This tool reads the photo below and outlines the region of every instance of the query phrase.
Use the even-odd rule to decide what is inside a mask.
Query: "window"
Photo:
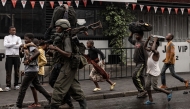
[[[22,35],[29,32],[33,33],[38,37],[43,35],[46,29],[45,25],[46,22],[45,17],[46,19],[45,13],[45,9],[41,9],[41,7],[37,5],[36,5],[34,9],[33,10],[29,2],[27,2],[26,7],[23,9],[22,5],[19,3],[16,4],[16,8],[14,8],[13,9],[12,4],[8,3],[3,7],[4,6],[0,6],[0,33],[7,34],[8,34],[8,30],[11,25],[14,25],[16,27],[17,31],[17,35]]]

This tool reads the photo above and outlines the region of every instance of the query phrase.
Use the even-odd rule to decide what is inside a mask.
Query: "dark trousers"
[[[62,65],[60,64],[56,64],[55,66],[54,64],[53,70],[52,68],[51,74],[49,78],[49,83],[52,88],[53,88],[56,81],[59,75]],[[63,104],[66,103],[69,105],[71,105],[71,98],[69,93],[67,91],[67,93],[63,99]]]
[[[174,68],[174,64],[168,64],[164,63],[164,64],[161,71],[161,79],[162,85],[166,85],[166,81],[165,74],[166,70],[169,68],[170,71],[173,77],[174,77],[180,81],[183,82],[185,82],[185,80],[177,75]]]
[[[27,89],[31,83],[32,83],[36,90],[37,90],[44,95],[46,99],[50,102],[51,98],[50,94],[42,87],[38,79],[38,72],[26,72],[24,77],[23,80],[23,81],[20,88],[19,93],[16,104],[17,104],[17,107],[22,107],[22,105],[25,95]]]
[[[145,65],[143,64],[136,64],[135,70],[134,71],[132,75],[132,79],[135,86],[139,92],[140,92],[144,91],[145,83],[144,75],[143,74],[145,67]]]
[[[5,67],[6,71],[6,85],[7,87],[11,87],[11,81],[12,69],[13,64],[14,66],[14,86],[17,86],[18,85],[19,77],[20,62],[20,58],[18,57],[6,57]]]

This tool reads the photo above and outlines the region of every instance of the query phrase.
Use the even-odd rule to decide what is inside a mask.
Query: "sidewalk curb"
[[[137,90],[133,90],[131,91],[120,92],[106,93],[102,94],[88,95],[86,97],[87,100],[91,100],[106,99],[113,98],[122,97],[133,96],[137,95],[138,91]],[[168,90],[176,91],[190,89],[190,87],[186,88],[185,86],[175,86],[167,89]],[[15,103],[11,103],[13,104],[8,104],[0,105],[0,109],[5,109],[7,107],[14,107],[15,105]],[[47,101],[46,100],[42,100],[38,102],[41,103],[39,104],[46,105],[47,103]],[[26,101],[28,102],[24,102],[23,105],[28,105],[34,102],[32,101]],[[160,92],[153,90],[152,89],[152,93],[160,93]]]

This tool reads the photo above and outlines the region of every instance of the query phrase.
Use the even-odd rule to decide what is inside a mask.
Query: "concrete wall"
[[[0,87],[7,85],[6,84],[6,77],[5,62],[5,58],[3,58],[1,62],[0,60],[0,76],[1,74],[0,79]],[[94,40],[95,46],[97,48],[108,48],[108,41],[104,40],[103,41],[99,40]],[[3,39],[1,39],[0,42],[0,53],[5,53],[5,48],[3,44]],[[14,83],[14,67],[12,70],[12,80],[11,81],[13,85]],[[24,66],[21,62],[21,65],[20,70],[24,70]],[[86,40],[81,40],[81,42],[83,42],[86,46]],[[109,52],[110,51],[106,51],[107,52],[106,55],[107,53],[106,58],[108,56]],[[101,51],[105,54],[105,51],[104,50]],[[22,42],[24,43],[23,39]],[[107,58],[106,61],[108,61]],[[87,51],[86,52],[87,54]]]
[[[6,76],[5,63],[5,58],[3,58],[1,62],[0,60],[0,76],[1,74],[0,79],[0,87],[3,86],[7,85],[6,84]],[[3,40],[1,38],[0,43],[0,53],[5,53],[5,48],[3,44]],[[12,75],[11,84],[14,84],[14,67],[12,70]],[[21,65],[20,70],[24,70],[24,66],[21,62]]]

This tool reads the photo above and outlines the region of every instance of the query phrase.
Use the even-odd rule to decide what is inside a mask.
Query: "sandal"
[[[41,105],[40,104],[36,104],[34,103],[30,105],[29,104],[28,108],[41,107]]]
[[[148,100],[145,102],[144,101],[144,105],[150,105],[155,104],[155,103]]]
[[[168,101],[170,101],[172,97],[172,89],[170,93],[170,94],[167,95]]]

